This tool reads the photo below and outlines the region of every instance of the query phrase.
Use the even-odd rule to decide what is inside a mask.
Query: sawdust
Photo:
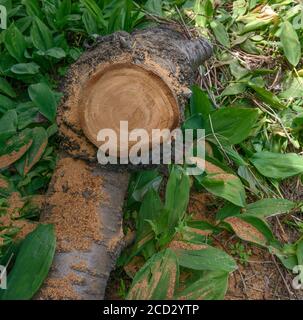
[[[85,283],[85,278],[75,273],[72,272],[68,274],[66,278],[72,283],[78,285],[84,285]]]
[[[84,272],[88,270],[87,262],[85,260],[81,260],[83,261],[80,261],[76,263],[74,263],[70,265],[71,269],[82,272]]]
[[[75,291],[72,285],[74,283],[70,280],[72,279],[76,279],[73,275],[69,275],[64,278],[50,278],[46,279],[45,284],[42,288],[39,294],[40,299],[47,300],[45,299],[52,300],[80,300],[79,296]]]
[[[258,243],[266,245],[267,241],[264,235],[258,230],[249,223],[237,217],[229,217],[225,219],[225,222],[229,223],[237,235],[242,239],[249,242],[253,242],[257,241]]]
[[[168,247],[174,250],[174,249],[176,250],[180,249],[185,250],[203,250],[208,248],[208,246],[207,245],[203,245],[186,242],[182,241],[177,241],[175,240],[171,242]]]
[[[215,174],[220,173],[225,174],[226,172],[224,170],[210,162],[206,160],[205,161],[205,171],[209,174]]]
[[[103,198],[101,186],[102,186],[102,178],[99,176],[94,176],[90,170],[90,167],[83,161],[70,158],[64,158],[59,161],[55,176],[54,183],[52,187],[53,191],[48,199],[49,211],[42,221],[54,224],[57,238],[57,250],[62,251],[69,251],[73,249],[78,250],[89,250],[93,242],[97,242],[102,240],[101,230],[102,228],[98,212],[99,206]]]

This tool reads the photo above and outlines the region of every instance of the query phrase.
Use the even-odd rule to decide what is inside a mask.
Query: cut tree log
[[[120,121],[128,121],[129,131],[140,128],[148,131],[150,137],[152,129],[173,129],[179,126],[184,116],[184,109],[190,94],[189,86],[193,83],[197,67],[212,55],[212,47],[203,39],[187,40],[183,34],[167,27],[159,27],[150,29],[139,30],[131,34],[124,32],[118,32],[111,35],[99,38],[96,45],[83,55],[71,68],[64,86],[64,90],[66,99],[59,109],[58,121],[62,135],[62,148],[76,157],[96,162],[96,147],[101,146],[97,139],[98,132],[103,128],[113,129],[117,134],[119,147]],[[129,148],[133,145],[129,144]]]
[[[57,237],[57,249],[52,269],[48,278],[37,296],[37,299],[103,299],[107,281],[117,258],[124,246],[122,227],[122,208],[128,182],[128,172],[114,172],[111,167],[103,167],[97,163],[97,149],[100,145],[97,139],[99,130],[105,128],[113,129],[119,135],[119,121],[128,121],[129,129],[144,128],[150,133],[152,129],[173,129],[179,126],[184,116],[184,109],[190,94],[189,86],[193,83],[197,68],[212,55],[212,48],[203,38],[189,40],[180,32],[165,26],[142,30],[138,30],[131,34],[119,32],[97,39],[97,43],[85,53],[70,69],[64,85],[64,99],[58,111],[58,122],[61,140],[61,149],[60,160],[49,188],[45,209],[41,218],[42,223],[54,223]]]

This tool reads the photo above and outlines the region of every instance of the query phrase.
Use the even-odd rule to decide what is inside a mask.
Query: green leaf
[[[15,135],[8,140],[7,140],[5,144],[4,143],[0,144],[0,169],[8,167],[22,157],[30,147],[32,143],[32,134],[31,130],[26,129],[16,135]]]
[[[224,96],[228,96],[237,95],[245,92],[247,87],[246,84],[242,83],[230,83],[223,91],[221,95],[224,97]]]
[[[11,56],[15,58],[18,62],[23,62],[25,59],[24,55],[26,48],[26,42],[24,38],[24,37],[17,27],[13,24],[11,24],[9,28],[5,31],[4,36],[4,44],[7,50]]]
[[[49,121],[54,122],[56,114],[57,103],[53,92],[46,83],[38,83],[32,85],[28,88],[28,92],[31,99],[35,105],[39,110],[40,113],[46,117]]]
[[[151,189],[158,190],[162,180],[162,178],[156,170],[148,170],[146,171],[142,171],[134,173],[131,177],[129,182],[128,191],[128,198],[126,204],[126,209],[130,209],[137,205],[140,201],[141,203],[146,192]]]
[[[21,75],[33,75],[38,73],[40,68],[40,66],[33,62],[29,63],[22,63],[14,65],[10,69],[13,73]]]
[[[186,119],[182,125],[182,129],[185,130],[190,129],[194,130],[195,129],[203,129],[205,126],[204,121],[202,115],[203,114],[197,113],[193,115]]]
[[[56,47],[49,49],[45,52],[46,55],[57,59],[61,59],[66,57],[66,53],[65,52],[62,48]]]
[[[220,271],[208,271],[203,273],[202,277],[184,288],[184,289],[174,297],[179,300],[223,300],[226,293],[228,287],[228,283],[229,273]]]
[[[159,16],[163,16],[163,12],[162,8],[163,4],[162,0],[148,0],[145,4],[145,6],[144,6],[147,11],[151,13]]]
[[[21,176],[26,175],[31,169],[40,159],[43,153],[44,152],[48,142],[48,137],[47,133],[45,129],[41,127],[37,127],[32,130],[33,141],[31,146],[25,155],[25,156],[20,159],[16,165],[18,171]]]
[[[22,4],[24,4],[26,8],[26,11],[28,15],[33,17],[37,17],[41,18],[43,14],[39,6],[39,1],[37,0],[22,0]]]
[[[95,20],[99,28],[101,28],[106,27],[106,23],[104,19],[102,10],[100,8],[97,3],[93,0],[81,0],[81,1],[87,9],[91,15]]]
[[[303,157],[297,154],[293,153],[284,154],[268,152],[269,151],[260,151],[262,152],[255,153],[250,159],[251,162],[262,175],[269,178],[279,179],[283,179],[303,173]]]
[[[16,133],[17,125],[18,117],[17,119],[17,114],[15,110],[9,110],[1,117],[0,122],[0,140],[3,144],[3,141],[9,138]]]
[[[53,40],[51,31],[48,28],[38,17],[35,17],[31,30],[31,38],[35,47],[36,48],[44,52],[53,47]]]
[[[223,108],[215,111],[210,114],[205,125],[206,136],[215,134],[218,139],[219,140],[226,144],[226,138],[230,144],[237,144],[241,142],[246,139],[249,135],[258,118],[258,110],[250,108],[241,108],[231,107],[229,108]],[[212,138],[212,141],[216,143],[216,140]]]
[[[212,22],[211,20],[210,26],[215,36],[219,43],[226,47],[230,48],[230,41],[229,36],[224,25],[218,20],[213,20]]]
[[[170,245],[170,247],[175,253],[178,259],[179,265],[183,267],[195,270],[202,270],[219,271],[232,272],[238,268],[233,258],[223,251],[214,247],[204,244],[199,245],[181,241],[173,241]]]
[[[286,21],[282,23],[282,25],[280,37],[281,42],[284,52],[285,55],[290,64],[294,65],[292,66],[297,66],[301,58],[301,45],[297,34],[291,23],[287,21]]]
[[[189,202],[190,182],[189,177],[185,173],[182,168],[177,166],[173,166],[167,183],[165,197],[165,208],[167,211],[167,217],[165,217],[166,223],[166,233],[164,238],[168,238],[173,235],[177,226],[183,217],[186,211]]]
[[[22,243],[18,253],[17,258],[12,270],[8,273],[7,290],[3,290],[0,294],[0,300],[27,300],[32,298],[41,286],[48,273],[51,266],[55,251],[56,243],[54,229],[52,225],[39,225],[33,232],[28,235]]]
[[[212,103],[210,101],[206,92],[196,85],[193,85],[191,88],[192,94],[190,100],[190,111],[192,116],[196,114],[201,114],[205,120],[213,109]]]
[[[298,266],[299,265],[303,266],[303,239],[302,239],[298,242],[296,252],[298,262]]]
[[[4,113],[9,110],[14,108],[16,103],[12,100],[9,98],[5,96],[0,94],[0,112],[3,113]]]
[[[217,173],[213,174],[209,174],[206,176],[198,180],[204,188],[209,192],[217,196],[225,199],[237,206],[241,207],[245,207],[245,200],[246,196],[245,192],[244,187],[241,181],[236,175],[228,173]]]
[[[250,88],[252,88],[257,94],[260,99],[275,109],[282,110],[280,109],[285,109],[286,107],[280,100],[276,95],[269,91],[250,82],[248,84]]]
[[[219,221],[226,219],[227,217],[236,216],[240,214],[241,207],[235,205],[232,203],[228,202],[220,209],[219,209],[216,215],[216,220],[220,220]]]
[[[275,241],[275,240],[271,231],[267,224],[262,220],[256,217],[252,216],[232,216],[234,217],[229,217],[224,220],[224,222],[228,223],[233,230],[239,238],[243,240],[261,245],[266,247]]]
[[[270,199],[263,199],[247,205],[245,209],[244,214],[252,215],[261,218],[263,218],[288,212],[296,207],[296,203],[292,201],[285,199],[279,199],[271,198],[273,199],[268,198]]]
[[[174,295],[176,287],[178,286],[179,272],[179,268],[176,256],[172,250],[167,249],[152,256],[134,277],[130,290],[127,296],[127,300],[161,300],[172,299]]]
[[[0,78],[0,92],[1,92],[7,95],[12,98],[15,98],[16,96],[16,94],[14,90],[7,80],[1,77]]]

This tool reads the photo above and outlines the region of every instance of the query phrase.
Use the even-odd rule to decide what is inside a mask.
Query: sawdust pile
[[[102,180],[101,176],[95,176],[91,173],[88,165],[84,162],[80,160],[76,160],[69,158],[64,158],[59,161],[55,176],[54,182],[51,188],[51,193],[48,199],[48,207],[45,211],[45,216],[41,219],[45,222],[54,224],[57,240],[57,251],[88,250],[93,242],[102,240],[101,230],[102,228],[100,219],[97,211],[101,202],[105,200],[101,190]]]

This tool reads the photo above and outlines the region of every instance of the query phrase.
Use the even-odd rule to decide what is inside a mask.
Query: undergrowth
[[[236,1],[196,0],[147,1],[115,0],[84,0],[80,1],[60,0],[35,1],[31,0],[0,0],[0,4],[8,8],[8,29],[0,32],[0,207],[0,264],[9,266],[9,281],[15,281],[10,291],[0,295],[0,299],[16,297],[21,287],[25,298],[32,297],[44,279],[50,266],[55,240],[52,228],[45,229],[42,252],[31,269],[33,276],[40,274],[36,287],[27,288],[20,270],[31,262],[27,254],[42,244],[35,240],[41,229],[37,229],[23,241],[14,240],[20,231],[18,220],[37,221],[39,217],[38,195],[45,192],[56,164],[57,128],[55,123],[56,109],[61,97],[59,85],[68,68],[98,36],[121,30],[129,31],[161,23],[178,24],[188,37],[205,36],[214,44],[214,57],[200,67],[188,106],[183,128],[205,128],[207,148],[204,174],[192,178],[186,175],[183,167],[171,166],[163,197],[158,190],[167,180],[157,171],[145,171],[134,174],[131,179],[125,206],[126,232],[135,232],[135,242],[119,257],[118,266],[126,271],[131,283],[128,287],[122,279],[119,294],[125,299],[224,299],[230,274],[237,269],[236,257],[246,265],[249,255],[239,241],[231,250],[234,258],[219,246],[216,240],[221,233],[232,234],[243,241],[266,249],[289,270],[303,264],[302,203],[303,81],[303,68],[301,59],[303,7],[299,1],[285,1],[240,0]],[[187,209],[191,190],[211,194],[217,199],[216,214],[213,223],[199,219]],[[270,222],[273,216],[278,218],[283,214],[283,224],[296,229],[296,240],[285,244],[272,230]],[[18,193],[20,205],[10,218],[10,224],[3,224],[9,212],[11,195]],[[49,263],[41,272],[41,265],[46,259]]]

